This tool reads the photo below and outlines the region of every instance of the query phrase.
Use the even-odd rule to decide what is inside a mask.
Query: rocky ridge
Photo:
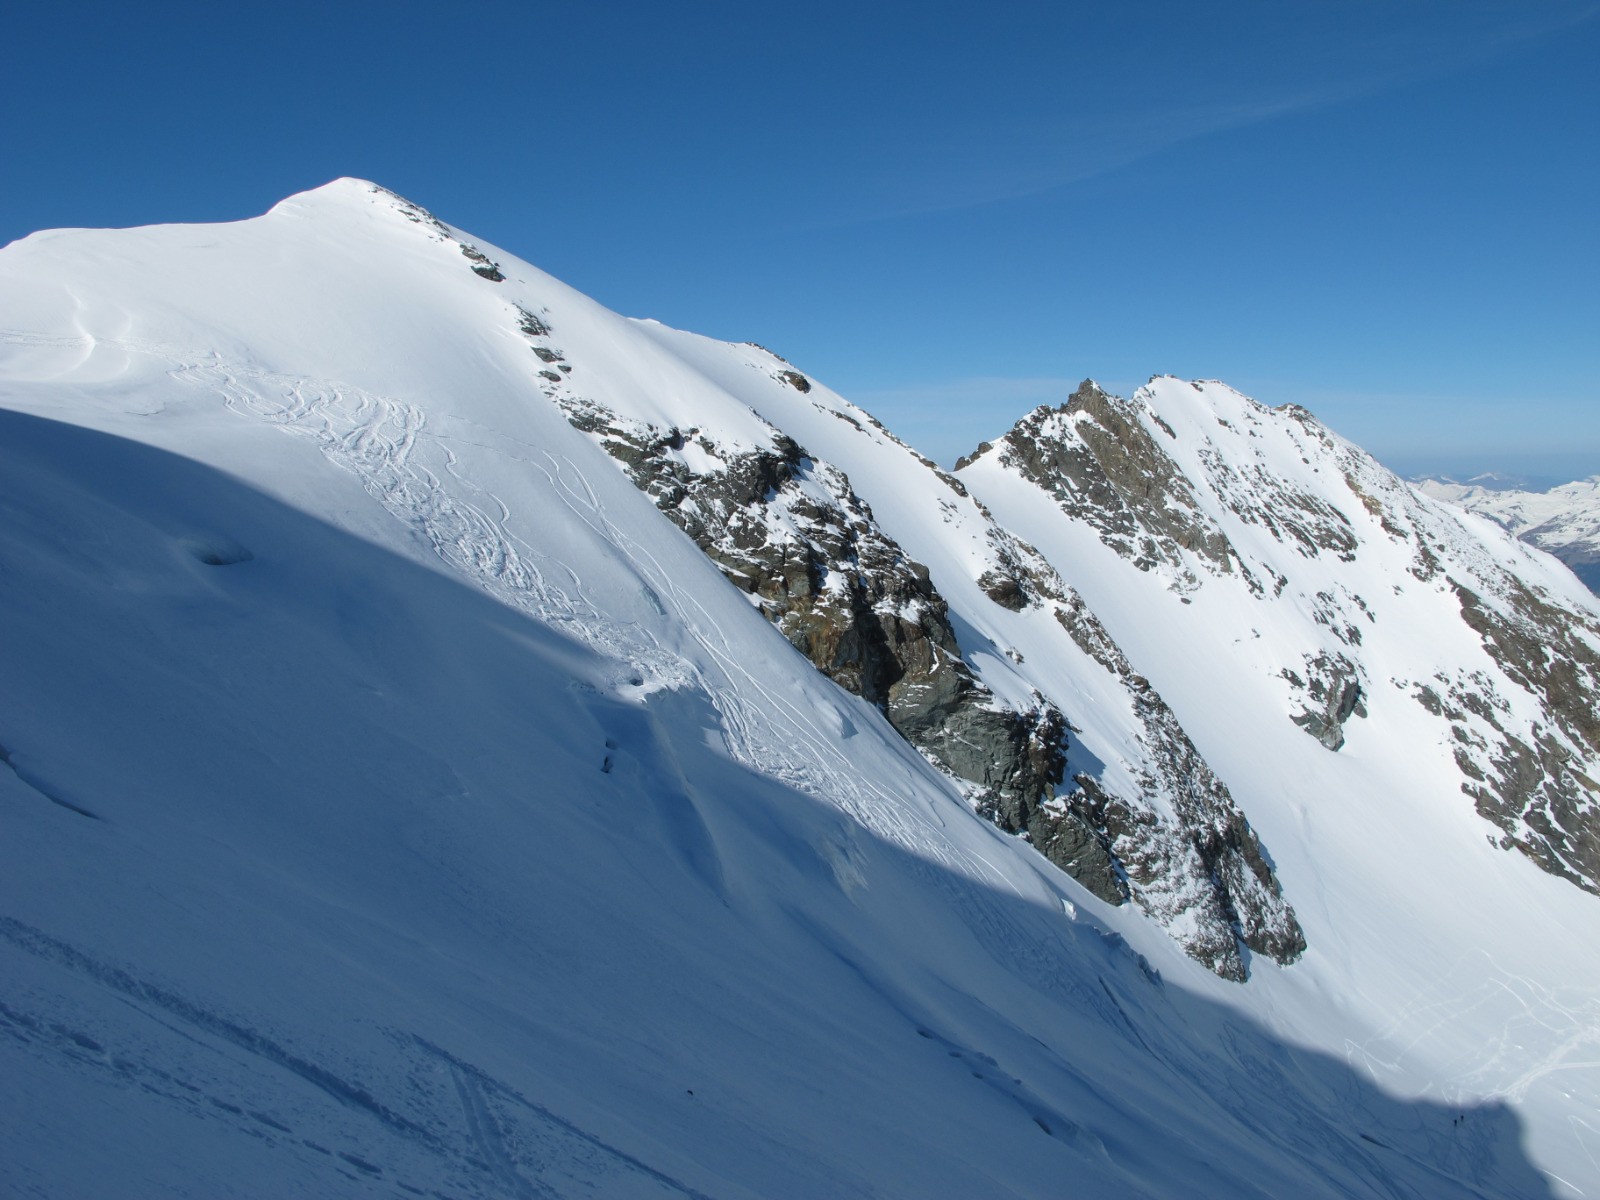
[[[1187,911],[1201,916],[1191,954],[1226,978],[1243,978],[1248,972],[1232,938],[1221,934],[1229,929],[1243,945],[1282,964],[1291,962],[1306,949],[1305,937],[1256,836],[1227,789],[1195,747],[1170,708],[1145,677],[1137,673],[1081,599],[1076,593],[1054,606],[1054,617],[1076,644],[1125,684],[1139,728],[1146,763],[1136,799],[1110,793],[1088,772],[1074,777],[1080,790],[1058,803],[1108,840],[1116,860],[1136,886],[1142,905],[1172,925]],[[1147,802],[1152,795],[1168,799],[1176,819],[1162,819]]]
[[[1379,515],[1385,536],[1414,548],[1409,571],[1417,580],[1443,587],[1456,602],[1460,619],[1479,639],[1487,664],[1436,673],[1433,679],[1454,702],[1441,701],[1437,715],[1447,722],[1464,794],[1472,798],[1477,812],[1501,831],[1500,846],[1519,850],[1547,871],[1600,895],[1600,724],[1600,610],[1541,581],[1539,573],[1507,568],[1533,566],[1525,552],[1515,557],[1493,555],[1444,508],[1432,505],[1366,454],[1319,428],[1353,494]],[[1417,682],[1412,693],[1433,713],[1429,682]]]
[[[1034,410],[1000,441],[968,459],[962,476],[974,487],[972,463],[1019,478],[1048,496],[1062,515],[1187,607],[1207,588],[1227,590],[1235,644],[1277,627],[1277,654],[1266,671],[1283,715],[1334,753],[1344,746],[1352,721],[1368,717],[1376,700],[1406,694],[1444,724],[1463,790],[1506,847],[1519,849],[1545,869],[1594,892],[1600,879],[1600,727],[1593,716],[1600,696],[1600,615],[1522,568],[1523,552],[1491,546],[1296,405],[1270,409],[1220,386],[1160,379],[1128,399],[1115,398],[1087,380],[1061,407]],[[1434,669],[1426,679],[1382,678],[1367,650],[1374,631],[1388,634],[1385,591],[1397,597],[1424,591],[1448,598],[1445,608],[1478,648],[1471,665]],[[1282,464],[1297,460],[1303,470],[1293,479]],[[1342,580],[1369,579],[1360,591]]]
[[[812,458],[793,439],[773,428],[767,447],[726,447],[699,430],[660,429],[625,419],[595,402],[564,396],[557,400],[575,426],[592,435],[663,512],[691,538],[821,672],[881,709],[892,725],[945,771],[968,784],[975,804],[1024,824],[1062,779],[1066,722],[1055,708],[1042,700],[1021,712],[1002,706],[964,663],[944,600],[923,568],[882,533],[842,472]]]
[[[1138,569],[1158,578],[1181,599],[1196,591],[1206,575],[1237,576],[1252,597],[1281,596],[1289,580],[1265,558],[1241,552],[1212,511],[1217,506],[1304,558],[1329,553],[1341,562],[1352,562],[1356,543],[1348,517],[1320,497],[1285,480],[1261,461],[1235,464],[1212,444],[1197,449],[1198,471],[1188,471],[1164,448],[1179,438],[1172,425],[1145,404],[1112,396],[1088,379],[1059,408],[1042,406],[1023,418],[992,450],[999,462],[1050,494],[1066,516],[1095,530],[1101,541]],[[1343,721],[1363,712],[1344,692],[1360,696],[1361,669],[1342,653],[1308,649],[1299,670],[1287,665],[1280,675],[1293,691],[1293,720],[1333,750],[1343,743]],[[1328,591],[1313,598],[1318,621],[1334,631],[1343,644],[1360,644],[1360,623],[1347,618],[1349,605]],[[1295,422],[1314,421],[1304,410],[1283,410]],[[1329,695],[1339,692],[1330,710]]]
[[[1133,786],[1072,764],[1070,715],[1034,686],[997,695],[958,640],[950,604],[931,574],[887,532],[842,470],[812,455],[790,435],[749,412],[765,428],[754,444],[720,439],[708,428],[659,425],[623,415],[548,374],[546,391],[573,425],[593,437],[626,473],[821,672],[875,705],[907,740],[960,784],[972,804],[1000,827],[1027,838],[1042,854],[1107,903],[1132,901],[1177,935],[1191,955],[1224,978],[1244,980],[1250,951],[1287,964],[1305,948],[1304,937],[1249,823],[1149,682],[1135,673],[1081,599],[1039,555],[989,520],[958,479],[903,445],[869,415],[844,402],[807,401],[852,429],[916,460],[942,505],[981,526],[982,566],[975,581],[986,603],[1011,613],[1048,612],[1061,632],[1126,695],[1139,723],[1133,755],[1122,774]],[[772,361],[764,368],[774,385],[810,397],[812,382],[768,350],[752,347]],[[548,323],[520,324],[537,351],[554,344]]]

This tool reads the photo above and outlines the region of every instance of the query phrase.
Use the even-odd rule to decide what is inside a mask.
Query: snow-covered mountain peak
[[[271,206],[263,216],[276,219],[313,217],[324,220],[338,219],[335,215],[342,210],[346,216],[399,213],[402,206],[420,209],[396,194],[368,180],[346,176],[289,195]]]
[[[1350,518],[1331,500],[1319,475],[1339,448],[1331,435],[1300,409],[1271,410],[1223,385],[1158,377],[1124,401],[1087,380],[1063,406],[1034,410],[998,444],[969,461],[994,459],[1049,487],[1065,511],[1090,524],[1142,570],[1155,573],[1177,592],[1188,595],[1212,575],[1240,577],[1256,597],[1273,591],[1282,575],[1273,564],[1285,544],[1306,557],[1328,553],[1347,562],[1357,547]]]
[[[0,791],[3,795],[0,1054],[30,1101],[2,1156],[36,1181],[61,1162],[139,1193],[558,1195],[1056,1195],[1063,1177],[1118,1195],[1542,1195],[1522,1143],[1555,1175],[1594,1179],[1582,1121],[1600,1101],[1584,1052],[1600,1019],[1593,857],[1595,629],[1554,570],[1490,528],[1421,497],[1294,406],[1269,409],[1219,383],[1158,378],[1126,399],[1087,382],[1062,407],[1038,409],[956,473],[944,472],[797,363],[619,314],[374,184],[339,179],[240,223],[40,234],[0,252]]]
[[[1204,645],[1248,664],[1249,688],[1262,692],[1261,720],[1289,718],[1335,751],[1364,724],[1403,718],[1378,711],[1421,703],[1450,730],[1460,786],[1504,836],[1546,866],[1593,891],[1600,879],[1600,861],[1591,849],[1594,802],[1589,785],[1600,744],[1575,695],[1596,696],[1600,623],[1589,599],[1562,572],[1495,533],[1468,529],[1295,405],[1269,409],[1223,385],[1158,378],[1124,401],[1086,384],[1060,409],[1036,411],[961,472],[969,486],[1081,587],[1121,643],[1150,645],[1151,675],[1159,683]],[[1182,631],[1175,640],[1151,634],[1159,626]]]
[[[402,206],[418,208],[397,194],[371,181],[351,176],[341,176],[320,185],[289,195],[272,206],[269,213],[301,208],[340,204],[363,207],[373,205],[375,197],[381,198],[376,203],[389,202],[389,206],[397,209]]]

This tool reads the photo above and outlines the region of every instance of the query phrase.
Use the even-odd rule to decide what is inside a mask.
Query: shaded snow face
[[[1053,889],[861,706],[828,709],[833,689],[796,659],[785,699],[816,719],[810,780],[751,769],[718,736],[730,702],[710,660],[697,681],[648,690],[636,668],[416,548],[399,524],[373,540],[198,463],[117,436],[0,411],[0,586],[5,840],[0,841],[0,1062],[16,1096],[0,1134],[6,1182],[51,1194],[203,1197],[217,1194],[755,1196],[984,1194],[1057,1196],[1063,1175],[1119,1193],[1180,1197],[1268,1187],[1301,1196],[1377,1195],[1376,1185],[1536,1195],[1540,1178],[1519,1152],[1519,1121],[1504,1104],[1471,1105],[1473,1145],[1491,1149],[1468,1186],[1433,1181],[1461,1105],[1397,1103],[1337,1058],[1301,1050],[1240,1015],[1164,981],[1151,963]],[[243,422],[250,457],[345,515],[394,502],[303,439]],[[623,531],[563,546],[552,507],[539,561],[552,597],[617,582]],[[707,630],[770,683],[788,650],[737,600]],[[654,633],[687,632],[679,597],[664,594]],[[1363,1136],[1405,1150],[1391,1167],[1365,1161]],[[195,546],[249,548],[250,558],[206,563]],[[585,463],[599,489],[611,467]]]

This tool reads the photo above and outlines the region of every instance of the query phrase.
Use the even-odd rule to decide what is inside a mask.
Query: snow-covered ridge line
[[[0,1185],[53,1194],[330,1195],[1056,1196],[1062,1183],[1127,1195],[1550,1196],[1600,1188],[1587,1123],[1600,1098],[1590,1047],[1600,1022],[1600,922],[1583,884],[1581,718],[1593,632],[1579,619],[1549,638],[1550,612],[1590,603],[1544,558],[1400,485],[1298,409],[1268,410],[1217,384],[1158,380],[1132,398],[1092,397],[1027,418],[1007,445],[1064,465],[1029,478],[992,455],[943,473],[796,363],[612,313],[517,258],[368,183],[342,180],[238,224],[38,234],[0,253],[0,1073],[17,1083],[0,1139]],[[1016,774],[979,738],[919,755],[850,683],[849,631],[872,628],[982,717],[1040,716]],[[1100,489],[1108,504],[1069,515],[1061,499]]]
[[[1238,943],[1287,963],[1305,943],[1247,824],[1147,682],[1136,678],[1079,599],[1028,549],[991,527],[986,540],[993,556],[976,578],[991,607],[1050,611],[1073,645],[1126,690],[1143,726],[1138,789],[1119,796],[1102,772],[1081,771],[1065,782],[1067,719],[1032,686],[1014,708],[1001,701],[964,660],[951,623],[953,613],[927,570],[884,533],[845,475],[774,430],[770,449],[727,453],[701,428],[663,430],[636,423],[561,388],[554,395],[575,425],[593,436],[822,672],[882,708],[893,726],[963,785],[977,809],[1010,831],[1023,833],[1049,858],[1103,900],[1119,904],[1131,896],[1177,934],[1192,955],[1229,979],[1246,977]],[[1162,813],[1152,807],[1170,796],[1173,806]]]
[[[1447,726],[1458,787],[1502,833],[1502,843],[1588,890],[1600,890],[1600,809],[1595,784],[1600,732],[1591,715],[1600,693],[1600,619],[1587,599],[1524,552],[1465,528],[1295,405],[1271,410],[1221,385],[1160,379],[1123,401],[1087,382],[1060,409],[1038,408],[997,444],[978,453],[963,473],[978,495],[997,470],[1047,494],[1068,521],[1087,530],[1174,620],[1218,649],[1277,626],[1277,648],[1264,664],[1289,718],[1335,752],[1343,746],[1351,721],[1366,718],[1379,697],[1406,695]],[[1369,641],[1385,636],[1376,626],[1399,628],[1428,653],[1412,674],[1383,673]],[[1435,596],[1462,644],[1453,652],[1417,617]],[[1207,593],[1232,599],[1202,604]]]

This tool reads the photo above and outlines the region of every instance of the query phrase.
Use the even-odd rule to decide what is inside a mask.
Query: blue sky
[[[1207,4],[696,3],[245,3],[13,5],[0,46],[0,242],[42,227],[242,218],[340,174],[373,178],[623,311],[730,339],[760,341],[871,409],[914,444],[945,462],[1091,375],[1124,393],[1154,373],[1223,379],[1271,404],[1295,400],[1404,471],[1501,469],[1569,478],[1600,471],[1600,8],[1596,0],[1276,0]]]

